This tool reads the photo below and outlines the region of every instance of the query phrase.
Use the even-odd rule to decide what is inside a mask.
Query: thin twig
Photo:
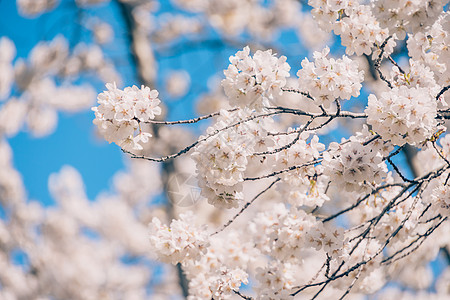
[[[272,182],[269,186],[259,193],[251,200],[245,204],[239,212],[225,224],[223,226],[221,229],[211,234],[210,236],[213,236],[221,232],[226,228],[232,224],[238,216],[240,216],[251,204],[263,194],[267,191],[281,179],[279,178],[278,178]]]

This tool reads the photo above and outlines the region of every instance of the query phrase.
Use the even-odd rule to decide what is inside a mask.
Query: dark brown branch
[[[383,55],[385,50],[385,46],[386,46],[388,41],[393,37],[391,36],[387,37],[380,47],[380,52],[377,59],[375,60],[374,67],[376,71],[377,71],[380,78],[382,80],[387,83],[388,87],[392,89],[393,87],[392,85],[386,78],[382,73],[380,69],[381,64]]]
[[[437,100],[439,100],[440,96],[450,89],[450,85],[449,85],[447,86],[446,86],[437,94],[436,99]]]

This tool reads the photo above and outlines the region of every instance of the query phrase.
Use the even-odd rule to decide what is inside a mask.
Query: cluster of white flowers
[[[109,143],[113,142],[127,150],[139,150],[143,149],[141,142],[144,143],[148,142],[148,138],[152,136],[149,132],[142,130],[143,123],[155,118],[155,116],[161,114],[161,109],[159,106],[158,92],[147,87],[143,86],[139,89],[137,86],[127,87],[123,90],[118,89],[115,84],[106,84],[108,90],[98,95],[98,100],[99,106],[92,108],[96,116],[93,123],[98,126],[100,132]]]
[[[323,165],[325,175],[329,176],[330,182],[334,185],[340,188],[344,188],[348,192],[369,192],[375,186],[379,185],[386,175],[387,167],[383,160],[383,155],[374,148],[370,144],[365,146],[353,136],[349,141],[339,144],[334,142],[329,145],[329,151],[323,153],[324,160]]]
[[[205,299],[212,299],[216,300],[229,299],[234,295],[234,291],[239,291],[240,286],[243,284],[248,284],[248,274],[240,268],[230,269],[223,267],[217,269],[211,274],[205,276],[204,272],[189,280],[189,293],[188,300]]]
[[[422,199],[425,205],[431,204],[433,206],[429,210],[434,213],[437,212],[445,217],[450,215],[450,172],[446,171],[439,177],[431,181],[424,191]],[[447,163],[436,153],[436,151],[432,146],[428,145],[429,148],[421,152],[419,158],[427,157],[428,161],[434,152],[435,157],[434,159],[433,167],[441,167]],[[450,134],[448,134],[439,140],[442,149],[437,148],[444,159],[450,160]],[[430,164],[430,161],[426,162]]]
[[[256,246],[264,253],[273,257],[281,261],[287,261],[301,263],[305,256],[305,250],[312,248],[318,251],[322,249],[331,256],[335,257],[339,255],[339,249],[342,247],[344,239],[342,230],[338,229],[332,230],[314,217],[295,207],[287,208],[282,203],[273,207],[273,209],[267,212],[259,213],[251,224],[250,229],[254,238]]]
[[[14,78],[14,73],[12,64],[12,60],[14,59],[16,53],[16,49],[14,44],[11,40],[6,37],[1,37],[0,40],[0,101],[9,96],[13,82]]]
[[[326,58],[331,50],[327,47],[320,52],[314,52],[314,57],[315,61],[311,62],[306,58],[301,62],[302,67],[297,74],[299,78],[299,85],[302,91],[308,91],[317,103],[329,107],[334,100],[339,98],[348,100],[351,96],[355,97],[359,96],[360,90],[362,86],[361,84],[364,78],[363,71],[358,71],[358,64],[353,61],[344,55],[342,59]]]
[[[1,53],[0,58],[1,71],[0,76],[0,98],[6,98],[10,95],[13,79],[15,79],[15,92],[21,93],[15,97],[11,97],[0,109],[0,127],[1,135],[14,136],[26,124],[31,134],[37,137],[48,135],[56,128],[58,116],[57,110],[69,111],[74,112],[91,106],[95,96],[95,92],[89,85],[72,85],[68,83],[58,86],[53,76],[57,75],[64,76],[60,73],[68,57],[68,43],[62,36],[58,36],[49,42],[40,42],[32,50],[27,61],[22,58],[18,58],[13,68],[11,62],[15,54],[14,43],[3,37],[0,42]]]
[[[324,193],[326,184],[321,176],[317,180],[317,175],[322,173],[322,168],[319,166],[309,165],[281,174],[282,181],[277,184],[279,190],[289,203],[298,206],[306,205],[309,206],[322,206],[323,202],[329,200],[328,196]],[[296,143],[286,149],[276,153],[276,165],[275,169],[286,169],[295,166],[300,166],[315,160],[319,158],[320,154],[326,147],[320,142],[318,136],[314,135],[308,143],[309,133],[303,132]],[[275,139],[277,149],[291,143],[291,142],[298,134],[292,133],[293,134],[280,136]]]
[[[385,141],[379,138],[375,138],[376,133],[374,131],[370,130],[366,124],[364,124],[362,130],[357,132],[350,138],[351,140],[360,142],[362,144],[370,144],[370,148],[371,148],[373,152],[378,152],[384,157],[390,154],[391,151],[394,150],[394,145],[388,141]]]
[[[369,5],[364,5],[357,3],[360,1],[338,0],[331,0],[327,1],[317,0],[309,0],[308,4],[315,8],[311,12],[321,28],[327,31],[334,30],[335,34],[340,35],[341,39],[342,45],[346,47],[346,52],[349,56],[355,53],[359,56],[363,54],[369,55],[373,52],[374,56],[378,55],[378,51],[374,51],[374,45],[380,46],[389,35],[389,30],[386,28],[381,28],[379,23],[373,15]],[[385,53],[392,53],[395,42],[392,38],[387,44],[385,48]]]
[[[207,247],[209,243],[208,239],[208,235],[204,228],[194,225],[194,217],[192,213],[180,215],[180,218],[172,221],[169,227],[161,222],[158,218],[154,217],[149,225],[150,241],[152,250],[161,261],[174,264],[185,262],[187,260],[194,260],[199,258],[201,254],[206,252]]]
[[[102,50],[98,45],[88,45],[81,43],[74,47],[73,52],[69,54],[69,42],[61,35],[57,35],[52,41],[40,42],[34,47],[29,56],[28,63],[22,59],[18,59],[15,65],[16,83],[19,89],[23,91],[30,89],[36,81],[49,76],[57,75],[71,79],[83,72],[95,72],[105,82],[116,82],[120,81],[120,77],[111,61],[104,57]]]
[[[368,98],[368,106],[365,111],[368,116],[367,123],[371,125],[374,131],[380,135],[385,141],[389,140],[395,145],[401,146],[406,143],[417,145],[429,138],[436,132],[438,123],[435,118],[437,113],[437,106],[436,101],[433,96],[429,94],[429,89],[417,87],[409,88],[404,85],[399,88],[396,87],[389,91],[382,93],[379,98],[372,94]]]
[[[390,236],[398,228],[402,228],[392,237],[391,241],[394,243],[398,241],[403,241],[409,238],[415,234],[415,230],[418,224],[421,213],[424,209],[424,206],[419,199],[413,198],[409,198],[398,204],[395,209],[386,213],[381,219],[373,231],[374,236],[376,236],[379,241],[384,240]]]
[[[249,284],[257,299],[289,299],[304,286],[301,297],[310,296],[334,299],[339,294],[374,293],[391,278],[407,280],[419,273],[415,284],[422,289],[431,286],[433,276],[422,264],[428,264],[442,247],[449,247],[450,171],[431,173],[414,181],[392,176],[383,160],[397,144],[428,145],[418,156],[427,172],[447,167],[450,159],[450,134],[436,143],[448,111],[438,106],[450,95],[448,91],[436,101],[436,94],[450,84],[449,51],[450,12],[441,12],[446,0],[309,0],[320,27],[339,35],[348,55],[372,55],[372,64],[381,50],[380,45],[392,35],[384,50],[386,55],[392,53],[396,38],[409,34],[409,70],[398,60],[405,72],[389,57],[394,66],[388,80],[394,86],[387,93],[385,84],[371,96],[365,114],[342,110],[340,116],[329,108],[336,102],[359,96],[364,78],[357,63],[348,57],[331,58],[329,47],[314,53],[314,62],[304,59],[297,78],[289,78],[290,67],[285,56],[279,58],[269,50],[256,52],[252,57],[248,46],[232,57],[220,90],[208,104],[208,113],[224,109],[213,115],[178,123],[190,123],[209,118],[213,123],[190,148],[194,154],[162,165],[163,171],[191,174],[195,163],[202,194],[214,208],[194,199],[196,214],[181,215],[168,226],[161,221],[179,213],[185,203],[172,200],[170,205],[152,197],[163,187],[169,193],[174,184],[158,178],[162,168],[145,160],[134,160],[129,171],[114,176],[115,195],[103,195],[93,202],[89,201],[81,176],[74,168],[65,167],[59,175],[50,176],[49,189],[58,205],[49,209],[27,202],[19,173],[12,166],[10,149],[1,137],[16,134],[25,122],[34,135],[45,135],[55,128],[58,109],[75,110],[85,107],[90,94],[85,87],[57,86],[87,71],[95,71],[102,79],[114,77],[116,73],[98,45],[73,45],[61,36],[36,46],[27,61],[17,58],[13,69],[14,45],[6,38],[0,39],[0,99],[15,94],[0,109],[0,271],[0,299],[32,298],[83,299],[159,299],[189,293],[188,299],[226,299],[237,297],[252,276],[258,282]],[[242,37],[268,37],[280,27],[293,25],[308,32],[310,18],[299,19],[300,2],[296,0],[174,0],[170,3],[205,14],[165,14],[157,8],[159,1],[119,0],[132,26],[130,45],[134,50],[136,69],[143,81],[156,82],[156,60],[171,44],[153,48],[155,44],[167,43],[175,39],[189,42],[192,34],[215,29]],[[155,117],[162,113],[157,91],[143,86],[118,89],[115,84],[107,84],[107,90],[99,95],[94,122],[107,141],[116,143],[125,150],[141,151],[143,159],[149,153],[165,157],[181,144],[191,142],[191,135],[169,126],[158,126],[157,142],[148,143]],[[340,143],[328,143],[327,137],[318,137],[350,117],[371,125]],[[173,286],[151,286],[149,270],[133,263],[153,254],[164,262],[181,265],[157,274],[158,280],[168,276]],[[167,92],[174,97],[182,97],[189,89],[188,75],[177,71],[165,82]],[[59,0],[17,0],[20,9],[30,14],[39,14],[55,7]],[[107,42],[113,31],[104,22],[95,27],[88,27],[97,43]],[[109,0],[74,0],[83,10]],[[22,268],[15,265],[14,254],[17,248],[24,252],[27,261]],[[238,208],[245,198],[250,201],[238,214],[223,208]],[[211,235],[199,224],[221,226]],[[323,32],[316,38],[316,29],[309,32],[307,38],[323,41]],[[150,247],[143,237],[149,221]],[[427,236],[432,230],[439,234],[440,242]],[[285,86],[291,86],[290,95],[282,94]],[[268,110],[277,116],[262,117]],[[48,278],[58,278],[55,285]]]
[[[295,0],[273,0],[266,2],[251,0],[230,0],[226,1],[216,0],[175,0],[174,2],[183,8],[197,12],[203,12],[210,21],[211,25],[227,35],[238,35],[246,31],[254,37],[266,39],[270,38],[282,28],[296,25],[298,21],[298,15],[301,11],[301,6],[299,2]]]
[[[327,187],[328,181],[325,176],[320,176],[316,179],[315,176],[307,176],[300,174],[303,172],[294,171],[281,175],[282,181],[277,184],[278,189],[283,197],[292,205],[300,206],[304,205],[312,207],[318,206],[318,207],[322,206],[325,202],[331,200],[325,192]]]
[[[306,45],[308,49],[312,50],[317,51],[321,49],[330,41],[332,37],[331,33],[325,31],[315,24],[317,23],[313,19],[311,14],[303,14],[300,19],[298,27],[298,33],[301,38],[302,42]]]
[[[29,16],[30,17],[34,17],[52,9],[55,8],[59,1],[57,0],[17,0],[17,4],[19,9],[19,12],[23,15]]]
[[[25,199],[25,191],[21,175],[14,167],[13,164],[12,150],[9,145],[3,138],[0,142],[0,204],[6,207],[15,203],[19,203]]]
[[[257,50],[253,57],[249,56],[251,50],[247,45],[242,51],[238,51],[235,56],[230,56],[230,64],[227,70],[223,71],[226,77],[222,82],[225,92],[229,99],[231,105],[243,108],[247,107],[253,109],[260,110],[264,107],[270,105],[270,101],[277,95],[281,94],[281,88],[285,86],[287,77],[289,77],[290,66],[286,61],[286,57],[282,56],[279,58],[272,54],[272,50],[261,51]]]
[[[278,299],[288,299],[292,297],[290,295],[295,285],[295,270],[296,266],[292,264],[288,263],[283,263],[276,261],[272,261],[269,265],[264,268],[258,268],[256,271],[256,278],[260,285],[255,288],[257,295],[257,299],[267,300]]]
[[[272,228],[272,232],[269,236],[271,246],[271,250],[269,253],[281,261],[288,261],[292,258],[296,258],[301,261],[303,259],[301,250],[308,247],[314,247],[322,243],[322,241],[319,236],[315,237],[312,235],[313,229],[318,224],[316,221],[314,216],[306,214],[303,210],[299,210],[293,207],[286,213],[288,214],[281,215]]]
[[[245,271],[249,265],[249,262],[254,260],[257,253],[250,241],[246,242],[242,240],[244,232],[240,231],[232,231],[222,237],[214,236],[210,237],[210,246],[208,247],[207,252],[196,261],[190,260],[183,265],[183,269],[189,281],[189,299],[227,299],[233,294],[233,290],[238,291],[241,284],[248,284],[248,275]]]
[[[410,87],[422,87],[430,89],[430,95],[434,95],[438,93],[440,89],[436,82],[434,78],[434,73],[430,69],[430,68],[419,61],[415,61],[411,58],[409,61],[409,70],[402,70],[406,73],[402,73],[397,66],[393,66],[391,73],[392,82],[395,86],[399,87],[403,85]]]
[[[130,255],[137,260],[149,258],[148,240],[142,238],[147,232],[146,226],[137,216],[132,205],[117,195],[110,197],[102,196],[100,201],[91,201],[87,198],[82,177],[73,167],[64,166],[59,174],[52,174],[49,179],[49,190],[56,204],[49,207],[43,207],[37,202],[28,200],[21,186],[22,195],[18,194],[17,186],[12,186],[15,180],[21,181],[19,173],[6,161],[12,159],[3,142],[0,146],[0,201],[2,206],[15,211],[6,219],[0,217],[0,269],[0,279],[2,286],[0,293],[0,299],[16,299],[22,297],[29,299],[45,299],[51,295],[63,299],[97,299],[106,298],[148,299],[146,288],[150,279],[150,273],[147,266],[129,263],[126,258]],[[15,253],[19,248],[20,255],[26,259],[19,265],[14,263],[7,253]],[[138,213],[144,213],[145,209],[141,205]],[[57,282],[50,282],[48,278],[58,278]],[[157,170],[150,175],[158,176]]]
[[[61,66],[61,70],[59,72],[66,76],[70,77],[82,72],[96,72],[103,82],[115,82],[120,85],[121,79],[114,66],[114,63],[105,57],[101,48],[97,45],[78,44],[74,49],[72,55],[68,57],[66,62]]]
[[[113,29],[109,23],[96,21],[95,22],[92,27],[93,34],[95,39],[98,44],[106,44],[112,41],[114,37],[114,33]]]
[[[369,195],[356,210],[349,212],[349,218],[353,224],[360,224],[366,222],[380,214],[383,208],[387,205],[389,200],[396,196],[401,190],[401,187],[393,186],[388,187],[380,190],[376,193]],[[392,176],[392,172],[388,173],[384,182],[388,184],[392,184],[394,182],[394,178]]]
[[[428,26],[434,23],[439,16],[448,0],[435,0],[431,1],[413,0],[377,0],[372,3],[372,8],[375,15],[383,27],[389,28],[390,32],[396,34],[399,39],[404,39],[407,33],[415,33],[422,30]]]
[[[220,116],[214,125],[207,129],[207,136],[200,136],[200,140],[212,135],[196,147],[192,157],[196,163],[199,182],[199,184],[202,189],[202,195],[208,199],[208,202],[217,207],[231,208],[239,206],[239,202],[243,199],[242,188],[243,176],[248,163],[248,158],[253,152],[259,141],[263,143],[267,133],[260,124],[253,121],[249,121],[236,125],[250,116],[250,110],[231,112],[221,110]],[[228,130],[222,130],[229,126]]]
[[[352,266],[361,261],[367,261],[363,268],[357,269],[351,272],[341,280],[333,282],[333,285],[341,289],[346,289],[358,276],[358,280],[355,285],[354,289],[365,294],[370,294],[382,288],[385,283],[384,269],[381,266],[381,255],[375,256],[380,248],[380,243],[376,240],[367,239],[360,242],[354,240],[345,244],[344,243],[342,258],[346,263],[347,266]],[[333,268],[334,261],[331,262]],[[345,271],[346,267],[341,270]],[[340,260],[335,262],[340,263]]]
[[[189,280],[202,275],[209,277],[221,275],[217,273],[221,268],[220,266],[224,266],[228,269],[238,269],[236,268],[246,269],[254,261],[256,256],[259,252],[254,246],[251,240],[245,241],[242,240],[242,236],[246,233],[241,230],[237,231],[233,230],[228,233],[220,236],[216,235],[210,236],[210,245],[208,248],[206,253],[197,260],[189,260],[182,266]],[[195,285],[191,288],[195,291]]]
[[[167,76],[166,81],[166,89],[170,96],[175,98],[179,98],[185,96],[189,90],[191,84],[191,80],[190,75],[186,71],[178,70],[177,71],[173,71]]]
[[[231,298],[231,295],[234,294],[234,291],[238,291],[242,283],[247,285],[248,281],[248,274],[241,269],[237,268],[237,269],[230,270],[224,269],[220,270],[221,276],[214,280],[212,285],[210,285],[210,289],[212,292],[212,299],[224,299]]]
[[[450,85],[450,67],[449,63],[450,59],[450,33],[450,12],[444,12],[439,18],[426,32],[419,32],[408,37],[407,45],[409,54],[414,60],[419,61],[430,67],[431,71],[433,71],[437,83],[443,87]],[[450,105],[450,99],[448,94],[441,96],[442,103],[444,105]]]
[[[152,37],[152,40],[161,43],[169,42],[177,38],[191,34],[200,32],[202,28],[202,25],[198,17],[190,17],[182,15],[162,14],[159,18],[158,30],[156,31]]]

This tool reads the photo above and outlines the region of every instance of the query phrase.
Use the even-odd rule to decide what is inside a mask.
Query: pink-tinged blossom
[[[379,22],[375,17],[369,5],[365,5],[358,3],[361,1],[355,1],[333,0],[329,1],[315,0],[309,0],[307,3],[313,7],[311,12],[316,21],[321,28],[327,31],[334,31],[335,35],[340,35],[342,45],[346,47],[346,53],[352,56],[355,52],[357,56],[373,54],[374,59],[378,56],[380,52],[379,46],[389,37],[390,33],[389,29],[381,26]],[[386,43],[384,55],[392,53],[395,44],[394,37]]]
[[[379,98],[372,94],[368,97],[368,105],[365,111],[368,116],[367,123],[372,126],[373,130],[381,136],[386,141],[390,140],[395,145],[401,146],[406,143],[417,145],[429,138],[437,131],[438,124],[436,120],[437,108],[436,100],[430,94],[428,89],[417,87],[409,88],[405,86],[398,88],[394,88],[387,92],[383,92]]]
[[[180,215],[180,218],[171,222],[170,226],[161,223],[159,219],[155,217],[149,225],[150,241],[152,251],[161,261],[174,264],[185,262],[187,260],[194,260],[199,259],[200,255],[205,252],[208,245],[209,244],[207,232],[203,229],[194,225],[193,213]]]
[[[191,156],[196,163],[199,184],[202,189],[202,195],[207,198],[209,203],[220,208],[233,208],[238,207],[243,198],[242,189],[242,184],[244,180],[244,173],[247,167],[249,158],[255,151],[258,146],[258,141],[264,138],[268,145],[271,141],[263,125],[263,120],[256,122],[244,122],[236,127],[236,124],[251,116],[250,109],[231,112],[223,110],[220,112],[220,116],[215,124],[207,129],[207,134],[212,136],[208,138],[203,142],[196,146],[194,152]],[[208,135],[199,137],[203,140]],[[220,133],[214,134],[218,129]],[[228,130],[222,130],[229,126]]]
[[[341,59],[328,58],[330,50],[327,46],[320,52],[314,52],[314,62],[310,62],[306,57],[301,63],[302,67],[297,73],[299,80],[299,86],[302,91],[307,91],[314,99],[317,105],[323,105],[328,108],[335,99],[349,100],[352,97],[358,97],[362,86],[361,84],[364,78],[363,71],[359,71],[357,63],[344,55]]]
[[[96,116],[93,123],[97,125],[100,132],[109,143],[113,142],[117,144],[125,150],[139,150],[143,149],[141,143],[147,143],[151,134],[143,131],[140,122],[147,122],[155,118],[156,116],[161,114],[160,101],[158,98],[158,92],[147,87],[142,86],[139,90],[137,86],[127,87],[123,90],[118,89],[115,84],[108,83],[106,86],[108,90],[99,94],[97,98],[99,106],[92,108]]]
[[[383,160],[383,155],[377,149],[371,145],[366,145],[352,137],[349,141],[341,144],[332,143],[329,148],[331,150],[323,153],[324,161],[322,164],[324,168],[324,174],[328,176],[332,185],[344,189],[348,192],[370,192],[372,188],[380,184],[387,173],[387,167]]]
[[[272,50],[263,51],[257,50],[252,58],[250,55],[250,49],[247,45],[242,51],[238,51],[235,56],[230,56],[230,66],[224,72],[226,78],[221,82],[226,94],[232,106],[238,106],[242,108],[249,108],[259,110],[270,105],[271,101],[282,92],[281,89],[286,85],[286,78],[290,76],[290,67],[284,55],[279,58],[272,54]]]

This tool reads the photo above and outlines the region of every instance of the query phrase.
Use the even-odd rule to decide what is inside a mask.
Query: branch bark
[[[116,1],[120,10],[126,27],[128,40],[130,61],[135,66],[138,80],[142,84],[154,89],[154,76],[155,68],[150,71],[149,66],[155,65],[153,61],[149,62],[148,59],[153,59],[153,54],[150,47],[147,48],[141,46],[150,42],[142,39],[148,39],[140,32],[133,16],[134,5],[130,3],[124,3],[120,1]],[[162,176],[163,186],[167,200],[167,209],[169,218],[174,219],[174,209],[168,191],[168,182],[171,175],[176,172],[173,160],[169,160],[164,162],[162,166]],[[188,287],[189,283],[179,263],[176,267],[180,286],[184,298],[188,298]],[[162,125],[152,124],[154,133],[154,138],[158,139],[158,127]],[[149,52],[146,54],[146,48]]]

